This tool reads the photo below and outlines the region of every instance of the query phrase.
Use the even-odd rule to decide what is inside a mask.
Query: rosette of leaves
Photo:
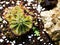
[[[4,16],[5,18],[9,23],[10,28],[12,32],[16,35],[20,35],[25,33],[31,29],[32,27],[32,16],[24,14],[24,9],[20,6],[17,6],[13,7],[10,9],[6,9],[8,10],[6,14]]]

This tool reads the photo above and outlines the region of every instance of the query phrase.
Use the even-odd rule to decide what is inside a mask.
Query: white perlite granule
[[[2,21],[2,18],[0,16],[0,21]]]
[[[0,42],[3,42],[5,40],[1,39],[0,38]]]
[[[6,2],[6,4],[9,4],[11,2]]]
[[[7,36],[2,36],[3,39],[7,38],[5,37]]]
[[[1,7],[0,5],[0,10],[3,9],[2,5]]]

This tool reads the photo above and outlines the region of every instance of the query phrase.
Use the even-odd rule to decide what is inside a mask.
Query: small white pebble
[[[41,10],[44,11],[46,9],[44,8]]]
[[[48,31],[45,33],[50,33]]]
[[[2,4],[6,2],[7,1],[3,1],[1,2],[0,3]]]
[[[17,45],[21,45],[23,44],[19,44]]]
[[[52,43],[51,45],[53,45]]]
[[[40,18],[39,21],[41,21]]]
[[[37,18],[40,19],[40,17]]]
[[[3,23],[7,23],[4,19],[3,22]]]
[[[14,39],[13,43],[16,43]]]
[[[46,29],[43,29],[43,31],[46,31]]]
[[[43,41],[43,39],[40,39],[40,41]]]
[[[31,39],[28,40],[31,41]]]
[[[12,9],[14,7],[9,7],[7,8]]]
[[[45,42],[44,44],[46,44]]]
[[[44,31],[41,32],[44,34]]]
[[[27,4],[24,5],[27,6]]]
[[[3,9],[2,5],[1,7],[0,5],[0,10]]]
[[[10,41],[11,45],[14,45],[14,43]]]
[[[37,8],[37,12],[38,10],[39,14],[42,8],[40,4],[39,4]]]
[[[10,43],[12,43],[11,40]]]
[[[30,6],[31,3],[29,1],[28,5]]]
[[[34,24],[37,25],[39,23],[37,22]]]
[[[32,7],[27,7],[27,9],[30,9]]]
[[[12,1],[12,5],[13,4],[16,2]]]
[[[39,14],[38,16],[40,16]]]
[[[9,2],[6,2],[6,4],[9,4]]]
[[[0,2],[2,4],[5,2]]]
[[[5,2],[2,2],[4,1],[0,2],[2,4]]]
[[[33,34],[30,35],[33,36]]]
[[[30,36],[28,36],[28,38],[33,38]]]
[[[22,43],[25,44],[25,42]]]
[[[5,4],[2,6],[5,7]]]
[[[1,25],[1,29],[3,26],[4,25]]]
[[[9,43],[9,40],[7,40],[7,43]]]
[[[51,44],[50,42],[49,44]]]
[[[37,6],[37,4],[34,5]]]
[[[36,9],[36,7],[33,7],[33,9]]]
[[[20,5],[20,1],[17,1],[16,4],[19,5]]]
[[[7,40],[6,38],[5,40]]]
[[[11,45],[14,45],[14,43],[11,43]]]
[[[33,13],[36,15],[37,17],[37,13]]]
[[[0,34],[3,35],[3,33]]]
[[[40,40],[40,37],[38,37],[37,40]]]
[[[33,4],[32,6],[34,7],[36,5]]]
[[[4,39],[7,37],[5,36],[1,37]]]
[[[0,42],[3,42],[5,40],[1,39],[0,38]]]
[[[0,21],[2,21],[2,18],[0,16]]]
[[[20,3],[16,3],[16,5],[20,5]]]
[[[32,41],[35,42],[35,40]]]

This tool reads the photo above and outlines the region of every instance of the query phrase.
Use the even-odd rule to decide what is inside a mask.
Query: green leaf
[[[33,30],[35,34],[33,35],[36,36],[40,36],[40,33],[38,28],[34,27],[33,26]]]
[[[12,24],[11,23],[10,28],[15,28],[19,25],[17,24]]]
[[[34,31],[35,35],[33,36],[40,36],[40,35],[39,31]]]
[[[15,30],[12,30],[13,33],[17,35],[21,35],[21,31],[19,29],[19,25],[18,28],[17,26]]]

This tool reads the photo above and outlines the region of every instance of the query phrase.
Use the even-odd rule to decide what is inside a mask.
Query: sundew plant
[[[16,7],[12,7],[12,9],[8,9],[8,12],[4,15],[5,19],[9,22],[9,26],[14,34],[16,35],[20,35],[25,33],[31,29],[32,27],[32,16],[24,14],[24,9],[23,9],[19,6],[14,6]]]

